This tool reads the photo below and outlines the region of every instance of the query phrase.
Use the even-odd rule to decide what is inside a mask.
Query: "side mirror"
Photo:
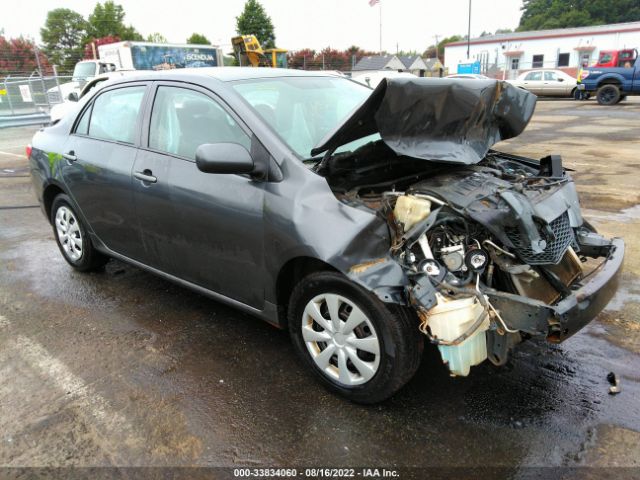
[[[558,79],[559,82],[564,82],[564,78],[561,77],[559,78]]]
[[[78,102],[79,99],[78,94],[77,92],[71,92],[67,97],[69,101],[74,102]]]
[[[199,146],[196,151],[196,164],[199,170],[206,173],[231,174],[244,174],[254,172],[254,162],[249,152],[243,146],[233,143],[218,143],[216,144],[204,144]]]

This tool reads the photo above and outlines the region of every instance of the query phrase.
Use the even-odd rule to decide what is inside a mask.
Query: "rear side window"
[[[133,144],[135,140],[137,120],[146,86],[136,86],[134,87],[127,87],[111,90],[100,95],[94,102],[89,127],[88,135],[94,138],[121,142]]]
[[[251,139],[231,116],[216,102],[204,94],[188,89],[178,87],[160,86],[157,91],[152,112],[149,135],[149,147],[153,149],[194,160],[196,150],[201,144],[222,143],[238,143],[250,151]]]
[[[542,80],[542,72],[530,72],[525,78],[525,80],[532,81],[538,81]]]

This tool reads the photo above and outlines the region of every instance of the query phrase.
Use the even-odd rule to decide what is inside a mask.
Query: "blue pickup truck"
[[[635,58],[620,67],[600,67],[596,66],[583,69],[581,76],[581,82],[578,86],[579,89],[591,94],[595,93],[598,103],[602,105],[613,105],[619,102],[629,95],[640,95],[640,59],[636,51]]]

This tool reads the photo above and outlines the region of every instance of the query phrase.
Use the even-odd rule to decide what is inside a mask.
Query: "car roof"
[[[307,76],[310,77],[342,77],[335,73],[327,71],[310,71],[290,69],[259,67],[205,67],[201,68],[186,68],[157,71],[141,71],[137,74],[126,76],[126,81],[159,79],[164,80],[183,80],[186,78],[202,77],[203,79],[212,78],[225,82],[230,81],[264,78],[293,77]]]

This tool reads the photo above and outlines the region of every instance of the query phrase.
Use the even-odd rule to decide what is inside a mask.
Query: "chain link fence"
[[[63,85],[72,81],[72,76],[41,76],[34,72],[31,76],[7,76],[0,79],[0,128],[15,126],[35,125],[48,123],[50,110],[53,105],[63,102]]]

